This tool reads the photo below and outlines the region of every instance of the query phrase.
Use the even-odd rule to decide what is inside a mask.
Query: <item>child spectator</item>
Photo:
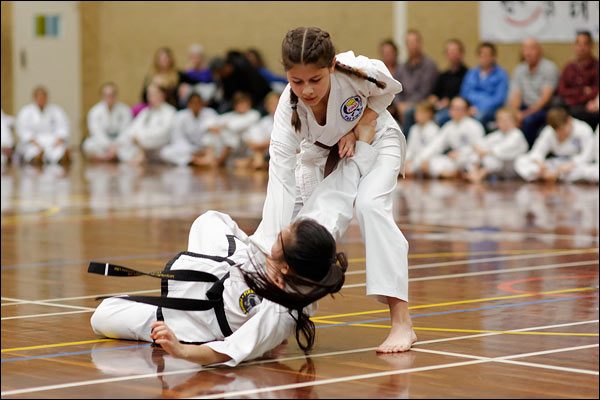
[[[1,164],[3,167],[6,163],[11,161],[15,143],[12,131],[12,127],[14,118],[7,115],[1,110],[0,116],[1,138]]]
[[[592,136],[592,130],[588,124],[572,117],[562,108],[553,108],[548,111],[547,120],[548,125],[544,128],[528,153],[517,158],[515,162],[515,169],[521,178],[527,181],[544,180],[553,182],[557,180],[568,180],[569,169],[568,165],[579,157],[584,149],[584,145],[590,143],[589,141]]]
[[[268,69],[265,64],[262,56],[259,50],[254,48],[251,48],[246,51],[245,56],[252,66],[257,69],[261,76],[267,80],[270,85],[272,90],[280,94],[285,88],[288,83],[286,76],[280,76],[275,74]]]
[[[174,118],[177,110],[171,105],[165,102],[166,90],[156,85],[151,84],[147,91],[149,107],[140,112],[126,130],[119,140],[119,145],[118,156],[120,160],[126,161],[136,164],[146,161],[154,161],[158,159],[160,149],[167,145],[170,141]]]
[[[219,115],[212,109],[204,106],[201,96],[197,93],[193,93],[188,97],[187,108],[178,112],[175,116],[174,120],[171,143],[161,149],[160,154],[161,158],[165,161],[177,165],[186,165],[190,164],[193,158],[201,155],[205,138],[208,133],[208,127],[214,124]]]
[[[273,128],[274,120],[274,116],[279,100],[279,95],[272,91],[265,99],[264,104],[268,114],[262,118],[253,126],[244,132],[242,138],[246,146],[252,154],[249,158],[242,158],[236,161],[236,166],[241,167],[250,167],[256,169],[265,169],[267,165],[268,150],[270,143],[271,132]]]
[[[474,145],[472,155],[466,167],[467,173],[465,178],[474,183],[478,183],[482,181],[490,174],[498,174],[508,177],[514,176],[514,159],[528,152],[528,145],[525,137],[523,133],[517,126],[518,118],[515,110],[508,108],[500,108],[496,113],[496,120],[497,130],[483,137],[478,143]]]
[[[245,131],[260,120],[260,113],[252,108],[252,99],[249,94],[242,92],[238,92],[233,97],[233,111],[220,115],[213,124],[208,129],[210,133],[206,138],[207,149],[205,154],[199,157],[194,157],[193,164],[201,166],[224,166],[230,155],[234,152],[239,152],[242,143],[241,139]]]
[[[439,133],[433,141],[420,153],[420,157],[415,161],[420,167],[422,171],[432,177],[452,178],[457,176],[459,171],[465,166],[473,145],[483,138],[485,132],[483,126],[475,119],[468,116],[468,104],[466,100],[460,97],[456,97],[451,101],[450,108],[450,112],[451,120],[441,127]]]
[[[85,155],[94,161],[117,161],[117,154],[118,140],[132,120],[131,109],[126,105],[118,101],[117,98],[118,91],[116,85],[111,82],[101,85],[101,92],[102,100],[91,108],[88,114],[87,123],[90,136],[84,140],[82,147]]]
[[[407,147],[405,169],[406,176],[411,176],[420,172],[420,154],[435,138],[439,132],[439,127],[433,120],[435,110],[433,104],[428,101],[422,101],[417,104],[415,108],[415,115],[416,123],[411,127],[407,143]]]
[[[67,163],[70,159],[67,145],[70,133],[67,115],[60,106],[48,102],[48,93],[45,87],[39,86],[33,90],[34,102],[23,107],[19,112],[17,116],[16,126],[19,139],[18,152],[26,163],[40,164],[44,162],[51,163]]]

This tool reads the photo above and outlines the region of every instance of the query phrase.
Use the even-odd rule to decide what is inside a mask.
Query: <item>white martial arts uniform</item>
[[[235,111],[228,112],[219,116],[212,126],[219,126],[223,129],[217,134],[213,133],[206,135],[205,145],[215,148],[217,154],[221,153],[225,147],[231,148],[235,151],[240,149],[242,142],[241,140],[246,131],[258,122],[261,119],[259,111],[252,109],[245,113],[239,113]]]
[[[465,167],[467,164],[472,151],[472,145],[476,144],[484,137],[485,133],[484,127],[476,119],[469,117],[465,117],[459,121],[451,120],[444,124],[433,142],[420,152],[414,163],[421,166],[423,162],[427,162],[429,167],[428,174],[432,177],[439,177],[442,172],[455,172]],[[452,159],[443,153],[449,150],[452,151],[457,151],[459,155],[457,159]]]
[[[290,223],[299,204],[306,202],[314,189],[323,179],[324,167],[329,151],[314,144],[317,141],[327,146],[332,146],[353,129],[367,107],[378,113],[375,138],[372,144],[379,153],[374,169],[361,180],[355,204],[356,214],[366,246],[367,294],[377,296],[378,300],[387,303],[386,296],[408,300],[408,243],[396,224],[392,212],[393,194],[405,158],[406,140],[398,125],[386,109],[393,100],[394,96],[402,90],[401,84],[393,78],[382,62],[361,56],[356,57],[352,51],[337,55],[336,59],[343,64],[360,69],[386,85],[384,90],[364,79],[337,71],[330,75],[330,90],[328,102],[326,124],[322,126],[318,124],[311,110],[299,100],[297,106],[301,127],[300,132],[296,132],[291,124],[290,86],[282,93],[276,112],[270,147],[269,179],[266,198],[263,208],[263,219],[257,231],[274,239],[279,231]]]
[[[115,103],[110,110],[105,102],[101,101],[92,107],[88,113],[87,120],[88,128],[90,136],[84,140],[82,147],[85,154],[89,157],[105,157],[111,145],[116,146],[119,139],[132,120],[132,114],[131,110],[126,104],[119,102]]]
[[[488,152],[482,159],[471,147],[471,154],[468,156],[466,168],[468,170],[479,164],[491,174],[499,173],[508,176],[514,176],[514,162],[516,158],[528,152],[528,143],[522,131],[517,128],[513,128],[509,132],[505,133],[499,130],[490,133],[480,139],[477,145]]]
[[[14,147],[15,143],[12,131],[13,118],[7,115],[0,109],[0,122],[1,144],[1,149],[11,149]],[[3,165],[8,161],[4,153],[2,151],[1,158],[1,165]]]
[[[271,133],[273,129],[274,123],[274,115],[266,115],[260,119],[257,123],[252,126],[243,133],[243,140],[247,143],[254,143],[259,144],[270,141]]]
[[[127,161],[134,159],[139,155],[140,151],[145,151],[151,158],[158,157],[160,149],[168,144],[171,139],[171,133],[176,112],[176,109],[168,103],[163,103],[158,107],[152,108],[148,107],[141,111],[135,118],[119,139],[119,143],[118,156],[120,160]],[[134,138],[139,143],[137,145],[133,143]]]
[[[587,143],[584,144],[582,152],[573,158],[574,166],[573,170],[566,174],[565,180],[572,182],[576,181],[599,182],[599,161],[600,157],[599,140],[599,130],[597,125],[597,127],[594,134],[589,138]]]
[[[420,171],[420,164],[414,163],[414,160],[418,160],[420,159],[419,155],[435,138],[438,135],[440,128],[434,121],[429,121],[423,125],[415,124],[410,128],[409,134],[407,142],[406,161],[410,162],[410,167],[408,167],[410,173],[415,173]]]
[[[181,110],[177,113],[174,120],[171,142],[160,150],[160,155],[163,160],[176,165],[186,165],[190,163],[195,153],[199,151],[204,145],[205,138],[209,135],[208,128],[216,122],[218,115],[212,108],[204,107],[196,117],[193,113],[190,109]]]
[[[60,106],[52,104],[47,104],[44,110],[40,110],[37,104],[33,103],[23,107],[17,115],[16,128],[19,141],[17,148],[18,153],[23,157],[24,161],[29,162],[36,157],[43,151],[43,160],[50,163],[56,163],[63,157],[67,149],[67,144],[69,137],[69,125],[67,116]],[[58,139],[62,139],[64,143],[57,145]],[[32,139],[36,141],[40,147],[32,143]]]
[[[528,153],[518,157],[515,161],[515,169],[521,178],[527,181],[533,181],[540,178],[541,167],[537,162],[543,162],[549,170],[555,170],[562,164],[573,161],[575,157],[581,154],[584,148],[584,144],[588,143],[593,134],[592,130],[588,124],[582,121],[572,118],[572,130],[570,136],[562,142],[559,142],[555,131],[552,127],[546,126],[541,132]],[[560,181],[566,179],[568,174],[559,177]],[[556,157],[546,159],[551,153]]]
[[[199,343],[203,342],[217,352],[228,355],[231,359],[223,364],[234,366],[245,360],[255,358],[274,348],[293,333],[295,325],[294,319],[283,306],[265,299],[261,300],[249,290],[239,269],[252,270],[265,262],[265,256],[269,254],[274,240],[256,233],[249,238],[228,215],[210,210],[197,218],[190,230],[187,253],[182,253],[168,270],[189,269],[207,272],[219,278],[230,272],[230,277],[225,280],[223,295],[226,318],[233,334],[224,338],[214,311],[183,311],[165,308],[161,309],[164,320],[180,341]],[[300,215],[315,219],[335,235],[352,217],[351,211],[361,178],[372,169],[377,157],[377,152],[372,146],[358,141],[356,157],[341,161],[340,167],[329,176],[332,184],[319,187],[315,193],[315,201],[309,202]],[[104,300],[92,315],[91,324],[95,333],[114,338],[150,341],[151,324],[157,320],[157,306],[124,300],[117,297]],[[211,287],[213,283],[175,281],[169,280],[167,291],[176,297],[199,299]],[[217,256],[227,256],[231,263],[198,257],[198,254]],[[235,246],[234,250],[226,235],[233,235]],[[314,304],[306,309],[311,315],[314,311]]]

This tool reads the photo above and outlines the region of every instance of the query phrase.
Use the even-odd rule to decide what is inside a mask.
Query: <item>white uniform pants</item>
[[[188,165],[192,161],[193,155],[202,147],[198,146],[194,146],[188,143],[172,143],[160,149],[160,155],[161,159],[167,162],[180,166]]]
[[[57,163],[64,155],[66,151],[66,145],[64,144],[56,145],[57,137],[53,135],[39,135],[34,139],[40,144],[41,148],[36,145],[29,143],[24,143],[19,146],[19,152],[22,156],[25,162],[29,162],[38,156],[43,150],[43,158],[45,162],[52,163]]]
[[[394,220],[393,211],[393,197],[403,160],[404,149],[399,134],[393,134],[377,140],[373,145],[379,153],[374,166],[369,173],[361,178],[354,206],[366,249],[366,283],[367,295],[376,297],[381,302],[387,304],[386,296],[398,298],[408,302],[408,243]],[[299,193],[295,206],[294,217],[302,206],[302,199]],[[347,226],[340,228],[340,236],[346,230]]]
[[[435,179],[444,173],[454,173],[467,167],[471,162],[473,154],[469,149],[460,149],[458,158],[454,159],[442,154],[433,156],[429,161],[429,175]]]
[[[541,167],[536,158],[534,158],[528,155],[522,155],[515,160],[514,166],[517,173],[523,180],[530,182],[541,178]],[[570,161],[569,159],[561,158],[552,158],[550,159],[543,160],[544,165],[551,171],[558,169],[561,165]],[[566,178],[561,176],[559,179],[563,180]]]
[[[107,155],[111,142],[104,140],[100,140],[97,138],[90,136],[84,140],[83,145],[82,143],[82,148],[85,154],[89,157],[104,157]]]

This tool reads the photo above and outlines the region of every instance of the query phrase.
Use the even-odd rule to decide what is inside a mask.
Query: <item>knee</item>
[[[385,205],[382,200],[372,196],[368,195],[358,195],[355,202],[355,207],[357,216],[362,217],[368,216],[373,214],[385,208]]]
[[[108,325],[110,321],[107,311],[106,302],[108,300],[104,300],[96,309],[90,318],[90,322],[93,332],[98,335],[103,335],[109,329]]]

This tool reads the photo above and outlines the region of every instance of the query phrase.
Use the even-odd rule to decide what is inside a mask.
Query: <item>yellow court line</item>
[[[14,351],[20,351],[49,348],[70,346],[88,344],[95,343],[110,342],[117,341],[114,339],[97,339],[93,340],[81,341],[73,342],[69,342],[53,344],[32,346],[16,348],[2,349],[1,351],[2,353]]]
[[[417,309],[457,305],[481,302],[529,297],[541,295],[546,295],[564,293],[597,290],[596,288],[590,287],[584,287],[580,288],[576,288],[533,293],[514,295],[466,300],[441,303],[427,304],[426,305],[410,306],[409,309]],[[339,318],[343,317],[365,315],[387,312],[390,310],[388,309],[381,309],[377,310],[374,310],[350,313],[327,315],[321,317],[319,316],[313,317],[317,319],[323,318],[327,319],[334,318]]]
[[[409,309],[417,308],[436,307],[440,307],[446,305],[453,305],[470,303],[506,299],[532,296],[544,294],[553,294],[570,292],[595,290],[595,288],[583,287],[585,288],[576,288],[544,292],[533,294],[527,294],[515,295],[491,298],[486,298],[453,302],[433,304],[409,307]],[[20,351],[38,349],[86,344],[106,342],[114,341],[114,339],[98,339],[94,340],[71,342],[16,348],[4,349],[0,351],[3,353],[13,351]],[[380,310],[375,310],[353,313],[331,315],[311,318],[314,322],[321,323],[327,323],[336,324],[341,322],[325,322],[324,319],[331,318],[336,318],[346,316],[353,316],[387,312],[389,309],[384,309]],[[389,326],[368,324],[353,324],[353,326],[380,327],[389,329]]]
[[[520,332],[493,330],[480,330],[466,329],[444,328],[434,328],[412,327],[416,331],[429,331],[444,332],[467,333],[496,333],[520,335],[535,335],[558,336],[569,336],[592,337],[598,337],[599,333],[586,333],[564,332],[539,332],[534,331]],[[346,323],[350,326],[354,326],[376,328],[390,329],[391,325],[384,325],[364,323],[357,323],[337,321],[332,321],[317,319],[313,319],[314,322],[326,324],[335,324]]]

